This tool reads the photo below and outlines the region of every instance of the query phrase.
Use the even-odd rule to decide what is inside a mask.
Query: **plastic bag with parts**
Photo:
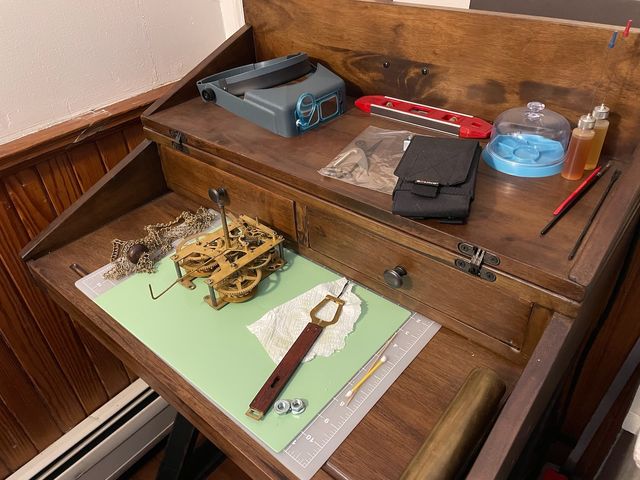
[[[321,175],[333,178],[358,186],[388,194],[391,195],[398,180],[394,172],[403,155],[405,142],[412,138],[413,132],[398,130],[388,130],[370,126],[364,130],[351,142],[325,167],[318,171]]]

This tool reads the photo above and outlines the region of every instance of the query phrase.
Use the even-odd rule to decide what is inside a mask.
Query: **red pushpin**
[[[623,38],[627,38],[629,36],[630,30],[632,23],[632,19],[629,19],[623,32]]]

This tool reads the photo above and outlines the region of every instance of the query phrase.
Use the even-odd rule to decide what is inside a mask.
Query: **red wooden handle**
[[[258,420],[262,417],[271,406],[290,379],[323,330],[319,325],[313,323],[309,323],[294,342],[281,361],[255,397],[251,403],[249,409],[246,414],[251,417]]]

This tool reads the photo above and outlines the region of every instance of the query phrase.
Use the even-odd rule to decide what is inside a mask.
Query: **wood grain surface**
[[[471,213],[465,225],[445,225],[434,220],[418,221],[391,214],[391,196],[322,176],[317,171],[328,164],[341,150],[369,125],[395,130],[408,128],[403,124],[370,116],[350,106],[344,115],[316,130],[294,138],[279,137],[214,105],[204,104],[198,97],[143,119],[148,137],[166,145],[170,143],[169,129],[185,133],[188,154],[202,159],[202,153],[207,152],[297,190],[364,215],[456,253],[459,242],[472,243],[498,255],[502,261],[497,269],[578,301],[584,296],[584,287],[607,254],[597,237],[611,237],[616,229],[610,224],[623,225],[628,218],[620,218],[619,211],[627,211],[636,200],[632,183],[636,177],[623,173],[620,182],[625,182],[620,208],[612,207],[612,202],[606,202],[598,218],[606,217],[609,224],[606,229],[591,228],[587,244],[591,250],[589,257],[568,261],[567,255],[606,183],[597,184],[547,236],[539,237],[539,230],[546,224],[557,205],[576,188],[576,183],[555,176],[534,180],[510,176],[496,171],[481,162]],[[581,274],[574,280],[569,277],[575,265],[580,265]],[[617,162],[616,167],[626,172],[631,166]],[[416,129],[420,134],[428,131]]]
[[[79,180],[84,193],[76,202],[52,222],[21,251],[22,258],[27,260],[59,247],[69,241],[94,229],[99,225],[110,221],[166,191],[166,186],[156,145],[146,140],[139,145],[106,175],[100,178],[93,184],[86,186]]]
[[[45,284],[50,294],[68,310],[78,314],[83,313],[83,324],[123,358],[135,362],[142,378],[174,405],[249,475],[255,478],[292,478],[264,449],[242,431],[225,415],[214,407],[195,389],[74,287],[75,275],[64,266],[74,257],[83,256],[86,269],[96,269],[109,254],[109,239],[140,230],[150,220],[165,221],[185,209],[195,209],[199,205],[173,193],[169,193],[107,225],[31,263],[32,270]],[[333,477],[337,471],[358,479],[358,472],[374,472],[373,478],[394,478],[398,476],[473,368],[483,366],[494,369],[510,387],[517,377],[520,367],[448,330],[443,328],[342,445],[323,469]],[[363,441],[381,431],[387,432],[375,446]],[[415,402],[404,402],[404,398],[414,398]]]
[[[3,403],[0,402],[0,455],[2,464],[11,472],[16,470],[25,462],[25,458],[29,459],[35,455],[38,451],[33,444],[17,420]]]
[[[351,224],[337,219],[329,212],[323,212],[316,209],[308,209],[307,223],[310,248],[350,266],[382,283],[384,271],[399,266],[404,267],[407,273],[398,291],[442,311],[514,348],[520,350],[524,341],[532,303],[503,291],[490,282],[480,281],[450,265],[445,265],[382,237],[378,237]]]
[[[274,228],[290,239],[295,239],[296,233],[293,202],[275,192],[260,185],[229,174],[221,169],[209,169],[205,171],[196,167],[192,158],[172,149],[161,146],[160,151],[163,171],[168,185],[172,190],[198,201],[211,204],[208,194],[208,188],[223,186],[229,194],[229,211],[238,215],[243,214],[258,218],[262,222]]]
[[[339,14],[329,14],[325,3],[296,0],[244,1],[245,21],[253,26],[257,60],[263,60],[303,50],[344,78],[350,95],[384,94],[471,114],[493,121],[501,112],[536,99],[566,117],[574,126],[579,116],[588,112],[605,97],[612,111],[610,128],[605,145],[605,153],[620,156],[631,153],[637,144],[640,119],[636,111],[636,101],[640,86],[640,34],[633,32],[610,52],[607,46],[612,30],[608,26],[512,15],[349,0],[332,0],[330,10]],[[429,73],[423,76],[422,68],[426,66]]]
[[[550,398],[562,365],[568,364],[579,334],[590,330],[612,287],[638,201],[636,188],[640,153],[632,160],[640,119],[634,112],[639,85],[640,41],[636,31],[606,58],[609,28],[575,23],[348,0],[333,0],[329,16],[325,4],[299,0],[245,1],[245,16],[252,27],[243,27],[146,112],[147,135],[165,145],[170,145],[170,130],[184,131],[189,155],[251,180],[256,171],[265,189],[277,182],[290,192],[309,192],[322,202],[342,204],[354,211],[454,255],[461,238],[501,255],[501,272],[511,281],[558,295],[552,301],[572,309],[585,298],[575,333],[551,375],[549,364],[533,365],[507,415],[486,446],[499,454],[507,441],[520,446],[542,411],[541,399]],[[625,170],[620,188],[605,205],[576,262],[566,262],[566,254],[599,194],[597,185],[546,240],[536,234],[558,202],[577,185],[555,177],[534,182],[505,176],[482,166],[471,217],[466,226],[445,226],[430,222],[417,222],[391,216],[389,198],[319,176],[316,172],[369,124],[394,129],[404,128],[400,124],[371,118],[350,108],[345,116],[297,139],[281,139],[197,98],[194,80],[215,71],[303,49],[345,78],[350,94],[384,93],[464,111],[492,120],[502,111],[534,99],[567,116],[572,123],[593,106],[595,85],[608,90],[607,103],[612,107],[612,124],[605,149]],[[0,149],[0,203],[11,228],[0,237],[1,328],[7,358],[15,358],[6,376],[26,390],[31,383],[30,405],[48,405],[48,414],[38,413],[43,423],[25,421],[18,404],[0,401],[0,473],[14,470],[38,450],[45,441],[31,436],[54,437],[84,416],[93,391],[109,395],[134,374],[74,327],[66,327],[65,344],[75,352],[61,355],[54,328],[35,316],[52,314],[20,276],[11,278],[16,246],[35,235],[114,164],[123,142],[130,152],[143,134],[133,121],[114,122],[119,137],[107,139],[114,131],[85,120],[52,134],[53,141],[43,147],[42,135]],[[521,369],[480,344],[466,340],[462,329],[443,329],[331,458],[317,477],[356,478],[364,471],[375,473],[367,478],[396,478],[442,413],[469,372],[477,366],[493,367],[512,389]],[[196,204],[172,193],[126,216],[125,221],[105,227],[31,264],[53,296],[107,348],[137,368],[145,379],[193,422],[252,477],[282,478],[289,475],[252,440],[234,427],[224,415],[72,287],[76,276],[66,266],[80,257],[88,270],[104,264],[113,237],[129,238],[152,218],[167,219]],[[530,321],[534,337],[525,337],[523,347],[535,357],[564,343],[560,335],[534,347],[548,322],[550,335],[564,329],[548,308],[536,307]],[[91,367],[82,375],[94,385],[77,386],[78,379],[66,377],[62,364],[82,356]],[[479,479],[501,467],[489,453],[478,467]],[[297,212],[295,229],[306,229],[304,204]],[[385,440],[371,449],[369,439],[379,437],[384,430]],[[606,79],[598,82],[605,65]],[[523,419],[523,407],[532,409]],[[513,462],[516,449],[507,453]]]
[[[590,293],[582,304],[576,318],[572,321],[565,316],[554,313],[531,357],[515,389],[516,394],[511,396],[480,452],[479,459],[474,465],[469,475],[469,479],[507,478],[518,459],[520,453],[527,443],[534,426],[538,424],[545,411],[555,406],[549,404],[555,392],[560,390],[561,383],[584,344],[585,339],[593,332],[597,322],[605,312],[630,245],[638,226],[638,215],[635,220],[621,233],[617,243],[611,248],[608,260],[598,271],[591,286]],[[503,453],[508,451],[506,461]]]
[[[616,294],[609,306],[610,312],[607,317],[600,319],[600,323],[597,327],[599,333],[593,339],[581,369],[574,380],[575,387],[567,401],[566,414],[560,427],[562,434],[558,443],[563,443],[570,449],[577,440],[609,387],[640,334],[640,322],[638,322],[637,289],[640,284],[640,250],[638,246],[640,234],[636,234],[635,248],[631,250],[626,261],[626,266],[616,288]],[[631,394],[617,402],[612,417],[607,419],[602,429],[592,442],[582,461],[578,464],[578,472],[583,475],[593,475],[609,451],[609,447],[620,429],[622,421],[627,412],[635,391],[632,387]],[[560,451],[560,445],[555,445],[555,452]],[[637,385],[637,378],[629,384]],[[565,460],[560,457],[559,462]]]

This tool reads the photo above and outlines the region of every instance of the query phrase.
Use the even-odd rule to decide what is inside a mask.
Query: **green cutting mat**
[[[353,331],[347,338],[345,348],[329,357],[318,357],[302,365],[279,398],[302,398],[308,401],[307,411],[298,416],[267,413],[262,421],[256,421],[244,415],[249,404],[276,366],[257,339],[246,327],[271,309],[322,283],[338,279],[338,275],[290,251],[286,251],[287,266],[284,271],[273,274],[261,282],[256,297],[245,303],[228,305],[216,312],[201,299],[209,292],[202,281],[196,281],[198,286],[195,292],[177,285],[155,302],[150,298],[147,285],[151,282],[157,292],[175,280],[175,269],[169,257],[161,261],[156,274],[136,274],[95,299],[96,303],[199,390],[276,452],[283,450],[404,322],[411,313],[358,285],[352,290],[362,299],[362,313]]]

